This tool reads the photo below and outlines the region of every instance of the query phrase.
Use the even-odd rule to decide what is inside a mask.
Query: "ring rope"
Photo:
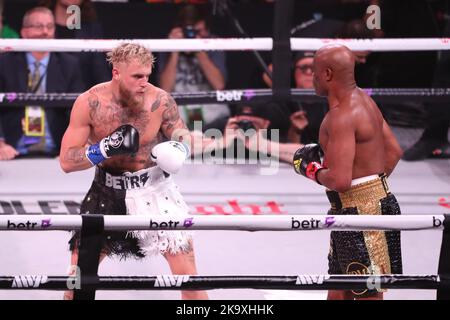
[[[88,39],[11,39],[0,39],[0,51],[43,51],[66,52],[104,52],[110,50],[124,42],[130,42],[142,44],[155,52],[184,51],[197,51],[201,50],[212,51],[220,50],[225,51],[238,51],[247,50],[270,51],[273,49],[273,42],[272,38],[209,38],[207,39],[127,39],[122,40]],[[450,50],[450,38],[394,38],[372,39],[343,39],[309,38],[291,38],[291,48],[293,51],[306,50],[317,50],[323,46],[329,44],[344,44],[352,50],[371,51],[421,51]]]
[[[352,215],[341,216],[323,215],[296,215],[262,216],[193,216],[186,217],[153,215],[143,216],[124,216],[83,214],[85,215],[0,215],[0,230],[29,231],[58,230],[70,231],[82,229],[82,216],[98,216],[104,218],[104,230],[112,231],[125,230],[227,230],[254,231],[299,231],[322,230],[357,231],[364,230],[444,230],[444,215],[400,215],[396,216]]]
[[[84,277],[83,282],[84,289],[109,290],[203,290],[244,288],[249,289],[277,289],[300,290],[346,290],[369,289],[435,289],[450,288],[450,279],[437,275],[411,275],[391,274],[389,275],[295,275],[273,276],[254,275],[238,276],[202,276],[180,275],[132,276],[94,276]],[[15,276],[0,276],[0,289],[24,289],[67,290],[69,284],[74,283],[79,279],[75,276],[17,275]]]
[[[171,93],[176,102],[181,105],[188,104],[197,104],[238,103],[263,104],[273,100],[272,90],[268,89],[237,89],[235,90],[211,91],[187,92],[175,92]],[[413,89],[395,88],[364,88],[365,92],[378,102],[403,102],[408,99],[416,101],[439,102],[450,102],[450,88],[417,88]],[[78,93],[47,93],[41,94],[8,92],[6,93],[0,93],[0,106],[21,106],[29,104],[44,104],[48,107],[64,107],[71,106],[80,94]],[[293,101],[312,102],[324,101],[323,97],[318,97],[312,89],[291,89],[291,96]]]

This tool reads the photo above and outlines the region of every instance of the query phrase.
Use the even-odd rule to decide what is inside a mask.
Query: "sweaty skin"
[[[187,129],[179,115],[177,106],[174,100],[167,92],[147,82],[152,70],[151,64],[142,64],[137,58],[127,62],[119,62],[113,65],[112,80],[95,86],[79,96],[73,106],[69,125],[63,138],[60,155],[60,165],[65,172],[70,172],[83,170],[93,167],[92,163],[87,159],[85,153],[87,145],[97,143],[110,134],[121,125],[129,124],[135,127],[139,133],[139,148],[136,154],[114,156],[98,164],[111,174],[120,174],[127,171],[132,172],[157,165],[151,159],[151,149],[165,137],[171,140],[180,140],[192,145],[191,133]],[[164,256],[169,264],[172,274],[197,274],[193,246],[191,242],[191,250],[186,253],[173,254],[165,251]],[[182,290],[182,299],[208,299],[206,291],[196,291]],[[72,265],[76,265],[78,261],[78,247],[72,251]],[[201,142],[203,148],[215,143],[202,137]],[[65,291],[65,299],[72,299],[73,291]],[[104,252],[99,261],[105,257]]]
[[[346,46],[334,45],[324,47],[317,51],[313,62],[314,76],[314,86],[317,94],[328,98],[329,110],[320,127],[319,140],[321,146],[324,151],[324,165],[326,169],[319,171],[317,178],[327,188],[340,192],[344,192],[350,189],[352,179],[386,172],[389,176],[401,157],[402,151],[396,139],[374,101],[361,89],[357,87],[354,77],[354,71],[355,59],[353,54]]]
[[[184,124],[180,119],[175,101],[170,95],[148,83],[145,88],[141,101],[132,106],[126,106],[124,102],[115,97],[110,87],[111,83],[106,82],[95,86],[78,98],[73,110],[71,120],[71,126],[75,123],[75,128],[69,127],[63,141],[62,155],[67,162],[76,163],[82,163],[86,161],[83,148],[77,147],[63,148],[74,144],[64,141],[75,139],[79,141],[85,140],[90,144],[96,143],[109,134],[122,124],[131,124],[137,129],[140,135],[139,151],[134,155],[123,155],[110,158],[101,163],[102,167],[106,168],[109,172],[120,173],[127,171],[133,172],[156,165],[150,159],[150,150],[163,139],[163,135],[170,137],[172,132],[176,128],[185,128]]]
[[[329,110],[321,125],[319,135],[319,141],[324,153],[324,169],[320,170],[316,177],[319,182],[329,189],[339,192],[347,192],[351,187],[352,179],[383,173],[390,175],[401,157],[402,151],[395,137],[383,117],[376,104],[364,91],[357,87],[354,77],[355,56],[347,47],[339,45],[333,45],[324,47],[317,51],[313,63],[314,77],[313,82],[317,94],[328,98]],[[328,290],[328,300],[341,299],[353,299],[354,295],[350,291],[338,290]],[[383,293],[379,292],[374,296],[359,299],[383,299]]]
[[[70,172],[88,169],[93,166],[85,156],[86,145],[97,143],[121,125],[130,124],[138,130],[140,138],[139,151],[134,155],[124,155],[111,157],[98,165],[115,174],[120,174],[127,171],[133,172],[156,165],[150,160],[150,152],[153,147],[165,139],[182,141],[191,147],[191,152],[205,152],[230,143],[234,137],[226,135],[218,141],[203,136],[199,138],[189,131],[179,115],[177,104],[169,93],[147,82],[151,71],[151,66],[143,65],[134,60],[129,63],[120,64],[113,69],[113,80],[96,85],[78,97],[72,109],[70,122],[62,141],[60,156],[60,162],[62,169],[66,172]]]
[[[151,66],[142,65],[136,61],[131,61],[130,63],[117,65],[112,81],[99,84],[80,95],[73,106],[70,123],[62,141],[60,156],[60,162],[62,169],[66,172],[70,172],[88,169],[93,166],[85,156],[86,145],[97,143],[121,125],[130,124],[138,130],[140,138],[139,151],[134,155],[124,155],[111,157],[99,165],[115,175],[128,171],[133,172],[156,165],[150,160],[150,150],[165,138],[182,141],[193,149],[194,138],[188,130],[179,115],[177,105],[172,96],[163,90],[148,83],[148,77],[151,72]],[[200,152],[214,149],[218,142],[201,136],[200,143]]]

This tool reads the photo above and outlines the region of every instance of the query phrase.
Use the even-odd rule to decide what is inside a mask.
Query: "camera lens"
[[[238,122],[238,127],[241,129],[245,132],[251,129],[256,130],[255,126],[254,125],[251,121],[247,120],[242,120]]]
[[[183,29],[184,37],[187,38],[195,38],[196,36],[196,31],[193,26],[187,26]]]

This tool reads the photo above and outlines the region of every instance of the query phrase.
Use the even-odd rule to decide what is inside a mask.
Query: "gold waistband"
[[[385,175],[380,177],[351,187],[351,189],[343,193],[339,193],[334,191],[327,191],[327,194],[333,209],[335,210],[343,208],[359,207],[364,206],[371,202],[377,202],[382,199],[386,197],[390,192],[387,184]]]

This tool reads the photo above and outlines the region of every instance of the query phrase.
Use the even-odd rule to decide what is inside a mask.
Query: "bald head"
[[[345,72],[345,71],[353,73],[354,72],[355,60],[354,55],[348,47],[341,45],[329,45],[321,48],[316,52],[315,57],[318,63],[322,64],[326,67],[330,68],[336,72]]]
[[[355,61],[354,55],[350,49],[342,45],[332,44],[334,45],[328,45],[321,48],[316,52],[314,59],[314,68],[316,92],[321,95],[326,95],[330,87],[337,86],[342,87],[355,85],[354,73]]]

